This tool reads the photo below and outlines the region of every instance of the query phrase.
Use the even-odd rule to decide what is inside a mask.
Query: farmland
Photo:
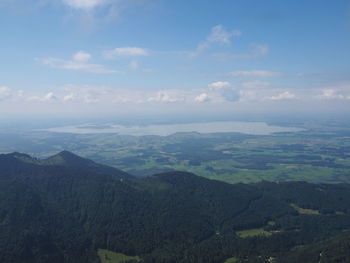
[[[300,126],[306,130],[299,132],[276,133],[269,135],[252,135],[236,133],[220,133],[202,134],[193,132],[189,133],[177,133],[167,136],[135,136],[119,135],[114,133],[100,134],[85,134],[59,133],[43,131],[28,131],[24,133],[2,134],[5,139],[0,142],[0,152],[6,153],[16,151],[29,153],[40,158],[44,158],[65,149],[98,162],[116,167],[137,176],[143,176],[167,171],[178,170],[191,172],[211,179],[215,179],[231,183],[252,183],[265,180],[278,182],[287,181],[306,181],[316,183],[333,183],[350,182],[350,129],[345,127],[326,127],[320,126],[314,127]]]

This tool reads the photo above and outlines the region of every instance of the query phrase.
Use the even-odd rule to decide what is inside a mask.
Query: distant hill
[[[66,151],[63,152],[44,160],[35,159],[28,155],[19,153],[5,154],[0,155],[0,262],[19,262],[23,263],[100,262],[97,251],[102,249],[139,257],[145,262],[224,262],[229,258],[238,262],[319,262],[319,255],[326,255],[338,240],[350,240],[350,235],[342,232],[350,228],[350,185],[345,184],[333,185],[318,185],[299,182],[288,183],[230,184],[208,179],[184,172],[173,172],[158,174],[143,178],[136,178],[120,170],[99,164]],[[336,257],[328,257],[329,262],[339,262]],[[304,253],[307,247],[316,253]],[[340,249],[338,255],[346,253],[346,249]]]

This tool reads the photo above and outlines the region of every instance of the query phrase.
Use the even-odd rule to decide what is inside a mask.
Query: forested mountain
[[[0,262],[48,262],[52,263],[71,262],[101,262],[96,252],[99,248],[131,255],[137,255],[145,262],[224,262],[231,257],[231,262],[320,262],[339,262],[340,257],[346,258],[347,249],[338,249],[336,255],[331,253],[340,241],[348,249],[350,235],[345,231],[350,228],[350,185],[345,184],[333,185],[319,185],[300,182],[280,183],[263,182],[258,184],[229,184],[200,177],[190,173],[174,172],[159,174],[143,178],[137,178],[117,169],[98,164],[65,151],[45,160],[39,160],[24,154],[17,153],[0,155]]]

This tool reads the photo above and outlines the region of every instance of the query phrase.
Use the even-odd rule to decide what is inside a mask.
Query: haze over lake
[[[138,125],[131,126],[127,126],[108,123],[103,125],[90,123],[84,125],[74,126],[75,125],[69,126],[56,127],[45,129],[47,131],[63,133],[93,134],[96,133],[116,133],[122,135],[128,135],[139,136],[150,135],[167,136],[175,133],[182,132],[214,133],[227,133],[232,132],[256,135],[268,135],[273,133],[286,132],[295,132],[302,131],[305,129],[293,127],[285,127],[273,125],[269,125],[264,122],[241,122],[231,121],[229,122],[209,122],[197,123],[175,124]]]

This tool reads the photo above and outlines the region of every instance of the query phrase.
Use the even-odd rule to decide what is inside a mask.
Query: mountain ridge
[[[97,163],[89,159],[81,157],[73,153],[66,150],[62,151],[45,159],[39,159],[23,153],[15,152],[7,154],[0,154],[0,161],[6,159],[12,158],[16,159],[11,162],[17,160],[23,164],[28,164],[42,166],[61,166],[65,167],[72,168],[100,173],[108,174],[123,178],[133,176],[123,171],[116,168],[100,164]]]
[[[230,184],[201,177],[191,173],[181,172],[170,172],[142,178],[137,178],[125,173],[118,174],[120,170],[100,165],[66,151],[53,156],[48,164],[32,157],[33,162],[28,162],[29,155],[17,153],[0,155],[0,261],[7,263],[81,262],[92,263],[99,262],[97,250],[101,248],[130,255],[139,255],[145,263],[152,262],[223,262],[228,258],[235,257],[240,262],[264,262],[272,256],[279,262],[284,262],[283,257],[300,246],[310,245],[340,234],[343,230],[350,229],[350,185],[316,185],[298,182],[288,183]],[[246,238],[239,233],[259,229],[267,236],[253,236]],[[300,258],[315,258],[301,251],[295,262],[300,262]],[[318,211],[318,215],[308,215],[303,211]],[[294,207],[304,208],[298,210]]]

